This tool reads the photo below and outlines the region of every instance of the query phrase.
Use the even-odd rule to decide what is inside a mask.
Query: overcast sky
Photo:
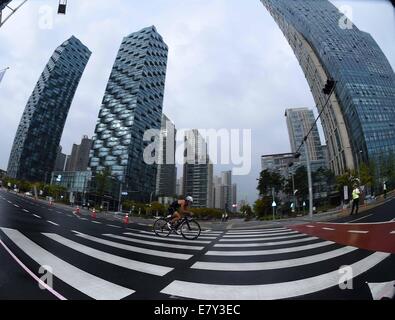
[[[82,135],[93,135],[98,113],[110,72],[120,44],[123,37],[146,26],[155,25],[169,47],[169,56],[164,107],[164,111],[175,123],[178,128],[229,128],[252,129],[253,138],[252,164],[253,168],[250,176],[234,177],[239,186],[239,198],[247,198],[251,203],[257,198],[256,182],[260,169],[260,156],[264,154],[288,152],[290,148],[284,115],[285,108],[294,107],[313,107],[314,103],[306,80],[292,51],[278,27],[259,0],[94,0],[69,0],[67,16],[53,15],[53,28],[43,30],[42,25],[47,26],[44,14],[49,7],[55,12],[58,0],[29,0],[27,4],[0,29],[0,69],[9,66],[9,70],[0,86],[0,168],[6,169],[14,136],[26,103],[45,65],[56,47],[72,35],[80,39],[93,53],[79,86],[71,107],[61,142],[64,152],[70,153],[72,144],[80,142]],[[395,70],[395,23],[394,10],[389,1],[348,0],[341,1],[331,0],[337,6],[348,5],[352,7],[352,19],[359,28],[372,34]],[[216,166],[217,172],[225,168]]]

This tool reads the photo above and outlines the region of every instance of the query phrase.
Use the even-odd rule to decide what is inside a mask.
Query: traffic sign
[[[277,205],[275,201],[273,201],[272,206],[273,207],[277,207]]]
[[[124,196],[127,196],[128,194],[128,192],[122,192],[123,197]]]

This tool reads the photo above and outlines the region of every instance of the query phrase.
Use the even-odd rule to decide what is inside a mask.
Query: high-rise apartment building
[[[175,162],[176,140],[176,131],[175,126],[167,116],[163,114],[162,117],[162,121],[159,139],[159,145],[158,166],[157,170],[156,191],[156,195],[162,197],[174,197],[176,194],[176,186],[177,170]]]
[[[80,144],[79,145],[75,144],[73,146],[71,156],[70,156],[68,161],[67,162],[66,171],[71,172],[78,172],[87,171],[89,164],[89,160],[90,152],[92,145],[92,140],[87,137],[89,136],[83,136],[83,137]]]
[[[193,207],[208,208],[206,207],[213,208],[213,165],[210,161],[207,150],[207,145],[203,138],[198,131],[195,129],[190,131],[186,132],[185,138],[186,146],[185,162],[183,170],[183,192],[184,196],[192,196],[194,199]]]
[[[41,181],[50,182],[51,174],[54,169],[58,150],[67,115],[79,82],[92,52],[77,39],[73,36],[55,50],[39,79],[35,88],[27,103],[18,128],[10,156],[7,173],[10,177],[32,181]]]
[[[90,166],[94,175],[108,167],[113,175],[122,183],[123,190],[128,191],[130,197],[140,201],[148,201],[156,188],[156,182],[157,168],[155,164],[147,164],[144,158],[144,150],[152,141],[144,141],[144,135],[147,130],[154,129],[160,129],[161,123],[167,64],[168,48],[156,28],[152,26],[131,34],[123,39],[122,43],[112,70],[103,100],[95,132],[93,145],[91,153]]]
[[[377,160],[395,151],[395,75],[389,62],[371,35],[360,30],[353,24],[328,0],[260,0],[269,11],[289,42],[301,66],[309,84],[318,109],[323,112],[321,119],[328,148],[329,165],[335,174],[341,174],[347,169],[356,169],[358,163]],[[337,82],[335,92],[330,98],[328,106],[324,109],[328,96],[322,91],[329,78]]]

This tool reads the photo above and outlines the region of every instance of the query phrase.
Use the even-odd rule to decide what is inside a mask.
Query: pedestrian
[[[387,197],[387,186],[385,181],[383,186],[384,192],[384,199],[388,198]]]
[[[221,221],[222,222],[226,221],[225,220],[225,213],[223,213]]]
[[[355,213],[357,215],[359,210],[359,206],[360,194],[361,193],[359,188],[356,184],[352,193],[352,197],[353,201],[351,215],[355,214],[354,213],[354,210],[356,210]]]
[[[227,222],[229,218],[229,216],[227,212],[225,215],[225,222]]]

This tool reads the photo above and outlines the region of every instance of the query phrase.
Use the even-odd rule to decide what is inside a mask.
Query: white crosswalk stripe
[[[17,230],[2,228],[1,229],[11,241],[41,266],[51,266],[54,276],[55,276],[64,282],[90,297],[99,300],[117,300],[122,299],[134,293],[135,291],[115,284],[95,276],[78,268],[77,268],[47,251],[33,242]]]
[[[191,243],[191,241],[179,237],[175,238],[173,237],[159,238],[151,232],[147,232],[135,233],[126,232],[125,235],[136,237],[140,238],[153,239],[169,242],[189,243]],[[193,243],[196,244],[208,244],[212,242],[210,241],[204,241],[194,240]]]
[[[77,251],[84,254],[103,261],[132,270],[159,276],[163,276],[172,271],[174,268],[170,268],[151,264],[141,262],[125,258],[111,254],[85,246],[65,238],[56,234],[52,234],[44,233],[44,235],[53,240],[61,244]]]
[[[371,269],[386,259],[391,254],[379,252],[373,253],[364,250],[362,259],[359,247],[342,246],[331,241],[326,241],[284,228],[279,233],[277,229],[266,233],[252,231],[244,232],[226,232],[213,247],[219,250],[210,250],[190,267],[194,272],[195,281],[180,279],[176,279],[163,289],[161,293],[175,297],[206,300],[262,300],[294,298],[318,292],[339,285],[339,268],[343,266],[342,259],[360,259],[350,264],[354,278]],[[289,280],[282,282],[279,278],[275,283],[259,284],[264,273],[283,270],[289,273],[288,268],[295,269],[295,280]],[[238,274],[237,278],[244,277],[248,274],[253,275],[258,272],[257,280],[255,284],[237,285],[232,284],[233,276],[225,277],[224,275],[231,272]],[[309,265],[327,265],[330,260],[332,265],[340,265],[331,271],[326,270],[321,275],[318,267],[310,270]],[[217,273],[219,277],[209,276],[210,282],[205,284],[206,272]],[[300,280],[300,274],[305,274],[304,278]],[[304,269],[303,273],[296,271]]]
[[[147,241],[120,236],[115,235],[111,234],[103,234],[103,236],[110,237],[116,239],[135,243],[146,244],[152,246],[167,247],[171,246],[168,244],[164,243],[160,243],[151,241]],[[179,245],[171,244],[172,249],[173,248],[178,249],[197,250],[199,251],[204,249],[204,247],[191,246],[183,245]]]
[[[225,285],[198,283],[176,280],[162,290],[161,293],[186,298],[206,300],[265,300],[284,299],[297,297],[321,291],[339,285],[339,271],[334,271],[317,276],[300,280],[260,285]],[[372,268],[390,256],[389,253],[376,252],[350,266],[352,269],[354,278]]]
[[[189,260],[193,255],[162,251],[147,249],[140,247],[127,245],[120,243],[111,241],[81,233],[75,233],[78,237],[92,241],[96,243],[103,244],[112,247],[125,250],[143,254],[174,259],[185,260]]]
[[[286,268],[310,264],[313,263],[325,261],[348,253],[358,250],[358,248],[352,247],[344,247],[339,249],[338,249],[324,253],[305,257],[301,258],[266,262],[242,263],[227,263],[205,262],[199,262],[195,263],[192,267],[194,269],[217,270],[218,271],[256,271],[277,269]]]

